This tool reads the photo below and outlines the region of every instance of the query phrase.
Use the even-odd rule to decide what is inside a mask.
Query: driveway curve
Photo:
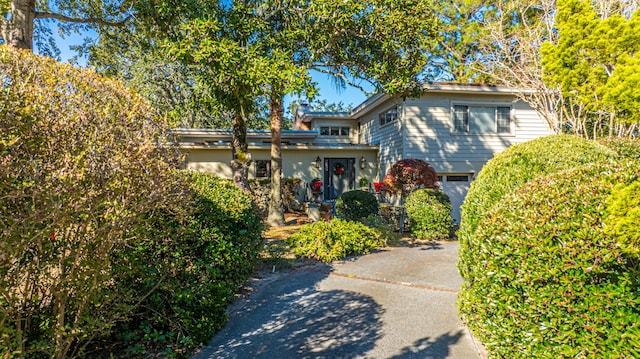
[[[478,350],[469,332],[459,319],[455,303],[458,289],[462,283],[456,267],[458,242],[439,242],[423,246],[395,248],[331,264],[306,267],[282,275],[267,284],[260,285],[231,312],[228,324],[204,347],[192,358],[422,358],[479,358]]]

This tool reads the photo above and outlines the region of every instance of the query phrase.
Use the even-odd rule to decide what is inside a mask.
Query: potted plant
[[[311,189],[312,193],[317,195],[322,194],[323,185],[322,181],[318,178],[314,178],[311,182]]]

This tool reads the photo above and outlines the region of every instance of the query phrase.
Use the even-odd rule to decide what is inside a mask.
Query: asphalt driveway
[[[458,242],[440,242],[432,245],[396,248],[332,264],[307,267],[283,275],[256,290],[241,302],[230,315],[229,323],[209,344],[192,358],[439,358],[479,358],[478,351],[469,332],[458,319],[456,303],[457,290],[462,282],[456,268]]]

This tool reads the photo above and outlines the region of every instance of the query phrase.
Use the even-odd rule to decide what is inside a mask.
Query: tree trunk
[[[284,216],[284,212],[282,194],[282,168],[281,145],[281,134],[283,115],[283,96],[275,90],[272,90],[270,101],[271,146],[271,180],[270,197],[267,222],[270,226],[281,226],[285,224]]]
[[[7,45],[11,47],[33,50],[33,36],[35,12],[35,0],[11,0],[10,5],[10,15],[9,19],[0,18],[0,34]]]
[[[250,191],[248,183],[248,171],[251,160],[249,153],[248,155],[247,132],[247,124],[245,119],[242,114],[242,111],[237,111],[234,115],[232,121],[232,159],[231,164],[233,184],[245,191]]]

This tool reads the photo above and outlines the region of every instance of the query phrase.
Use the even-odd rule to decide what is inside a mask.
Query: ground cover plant
[[[321,221],[303,226],[298,233],[289,237],[286,241],[294,253],[299,256],[315,259],[326,262],[344,258],[348,256],[368,253],[376,248],[384,246],[385,242],[382,233],[359,222],[335,219],[330,222]]]
[[[452,206],[448,195],[444,191],[429,189],[418,189],[410,194],[407,198],[405,204],[405,208],[410,224],[411,232],[418,240],[445,240],[450,238],[453,222],[451,214],[452,210]]]
[[[620,246],[620,233],[610,233],[603,224],[608,221],[609,212],[607,203],[616,187],[631,188],[637,183],[640,169],[637,162],[622,161],[618,163],[588,164],[534,179],[499,201],[481,219],[474,234],[474,246],[466,247],[468,271],[459,298],[459,307],[466,322],[494,356],[514,358],[640,357],[640,300],[637,294],[640,289],[640,265],[637,255]],[[629,235],[637,229],[627,227],[623,231]]]

